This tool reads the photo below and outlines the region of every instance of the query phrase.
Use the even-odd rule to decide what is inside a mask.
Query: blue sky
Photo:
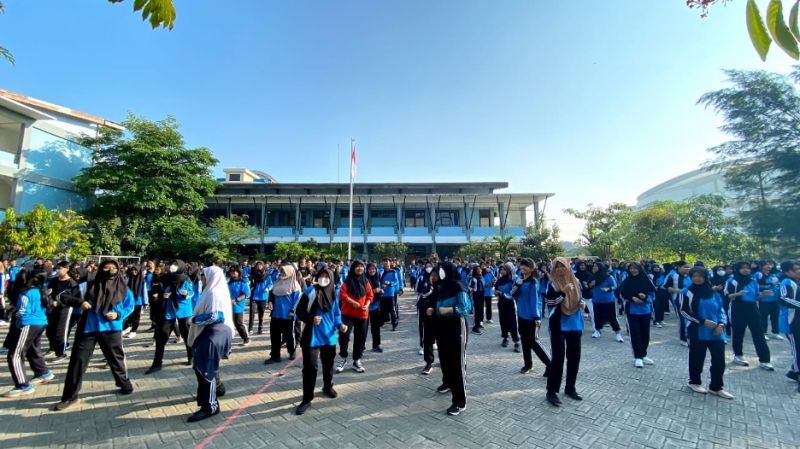
[[[152,30],[132,12],[131,1],[115,6],[101,0],[4,0],[7,12],[0,19],[0,43],[15,52],[17,66],[0,65],[0,87],[120,121],[130,111],[156,120],[170,114],[178,118],[188,145],[212,148],[222,167],[246,167],[263,170],[285,182],[328,182],[346,179],[350,137],[357,139],[360,182],[508,181],[512,192],[555,192],[545,212],[560,224],[565,238],[574,239],[581,225],[560,213],[563,208],[620,201],[634,203],[637,195],[658,183],[695,168],[709,157],[705,149],[726,139],[717,130],[719,118],[695,103],[701,94],[724,86],[723,68],[788,71],[793,61],[775,49],[764,64],[750,47],[744,21],[744,0],[717,7],[703,20],[681,0],[533,1],[413,0],[239,1],[176,0],[178,15],[174,31]],[[341,167],[337,171],[337,146],[341,147]]]

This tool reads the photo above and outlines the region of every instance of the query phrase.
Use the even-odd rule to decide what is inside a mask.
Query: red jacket
[[[343,284],[340,290],[340,305],[342,315],[353,318],[360,319],[365,319],[369,318],[369,310],[362,310],[363,306],[369,307],[373,300],[373,293],[371,285],[367,281],[365,295],[359,298],[354,298],[351,296],[347,285]],[[351,303],[350,300],[356,301],[359,305],[358,307]]]

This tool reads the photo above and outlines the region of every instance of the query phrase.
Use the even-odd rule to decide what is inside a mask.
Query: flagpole
[[[353,202],[354,180],[354,157],[355,140],[351,138],[351,154],[350,187],[349,212],[348,240],[348,264],[352,259],[351,255],[352,247],[352,239],[353,217]]]

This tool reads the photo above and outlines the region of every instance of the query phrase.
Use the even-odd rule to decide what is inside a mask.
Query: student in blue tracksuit
[[[194,294],[192,298],[192,310],[195,307],[202,291],[203,286],[201,277],[202,269],[203,269],[201,265],[195,262],[189,264],[187,270],[187,274],[189,278],[192,283],[192,287]]]
[[[294,328],[295,314],[295,308],[301,294],[301,288],[294,266],[289,264],[281,266],[281,275],[269,293],[269,304],[272,310],[270,324],[270,332],[271,348],[269,356],[264,363],[269,364],[282,362],[280,353],[282,344],[285,342],[290,360],[294,360],[296,347]]]
[[[548,325],[550,333],[551,349],[551,363],[548,371],[546,400],[552,405],[557,407],[562,405],[558,395],[561,385],[565,357],[567,364],[566,381],[564,391],[565,395],[577,401],[583,400],[576,390],[576,382],[579,369],[581,353],[581,338],[583,330],[583,309],[586,305],[581,299],[581,293],[582,285],[570,267],[569,262],[566,258],[560,257],[554,260],[551,275],[551,283],[545,295],[550,312]]]
[[[620,294],[624,302],[625,314],[628,324],[634,358],[634,367],[642,368],[646,365],[653,365],[654,361],[647,356],[650,338],[650,322],[653,310],[652,302],[655,298],[656,290],[651,279],[645,273],[642,266],[637,263],[631,263],[628,267],[628,273],[620,287]]]
[[[766,340],[770,340],[766,336],[768,328],[771,324],[772,338],[779,340],[783,339],[779,331],[779,280],[777,275],[773,271],[775,267],[773,263],[767,261],[762,264],[759,271],[752,276],[758,283],[762,293],[768,290],[772,291],[772,295],[762,295],[758,305],[759,313],[761,317],[761,326],[764,332]]]
[[[306,289],[297,305],[297,319],[305,323],[300,340],[303,357],[303,397],[295,412],[298,416],[304,414],[310,405],[314,397],[314,393],[320,360],[322,364],[323,386],[322,392],[329,398],[336,398],[338,394],[333,387],[334,362],[339,332],[346,333],[348,329],[342,322],[339,302],[334,291],[333,273],[326,268],[318,272],[315,285]]]
[[[189,322],[193,313],[192,300],[194,293],[191,281],[185,271],[185,263],[180,260],[173,260],[168,265],[167,272],[160,277],[161,288],[158,299],[159,315],[155,317],[157,321],[155,332],[156,347],[152,364],[145,374],[151,374],[161,370],[165,347],[174,323],[177,320],[180,335],[186,346],[188,367],[192,365],[193,351],[186,341],[189,329]]]
[[[662,328],[664,319],[665,312],[668,307],[669,295],[664,286],[667,280],[666,274],[662,266],[658,264],[654,264],[652,267],[651,279],[656,290],[653,305],[653,324],[658,328]]]
[[[436,389],[440,393],[451,392],[452,400],[451,406],[447,410],[447,415],[456,416],[466,409],[466,349],[468,337],[466,318],[472,311],[472,305],[465,284],[461,282],[456,266],[449,262],[443,262],[431,273],[431,280],[435,287],[435,291],[429,299],[431,306],[426,311],[427,315],[435,318],[435,329],[440,365],[443,376],[443,383]]]
[[[369,318],[369,324],[372,341],[372,352],[383,353],[381,335],[381,328],[384,324],[381,306],[382,287],[377,265],[373,263],[368,263],[364,273],[373,293],[373,299],[368,308]],[[351,271],[363,265],[362,261],[353,261]]]
[[[121,394],[125,395],[133,393],[133,386],[128,377],[124,351],[122,343],[122,326],[124,321],[134,308],[134,299],[124,280],[119,264],[113,260],[107,260],[102,263],[84,299],[72,298],[72,305],[79,305],[83,312],[71,354],[65,384],[60,403],[55,406],[55,411],[64,410],[77,402],[84,374],[95,348],[98,343]]]
[[[500,345],[504,348],[508,346],[508,339],[511,338],[514,344],[514,352],[520,352],[520,348],[517,316],[516,307],[516,303],[512,295],[512,290],[515,285],[515,280],[514,272],[516,271],[514,266],[510,261],[501,267],[500,271],[500,275],[495,285],[495,289],[498,299],[497,303],[501,334],[502,340]]]
[[[230,269],[228,287],[232,302],[233,323],[236,330],[243,341],[241,346],[247,346],[250,342],[250,336],[244,324],[244,312],[247,301],[250,297],[250,287],[248,283],[245,279],[241,267],[234,266]]]
[[[16,317],[10,337],[7,342],[7,360],[12,379],[14,383],[14,388],[4,393],[3,397],[10,398],[33,393],[35,384],[50,382],[54,377],[53,373],[47,367],[41,349],[41,338],[48,323],[45,312],[47,308],[46,294],[44,290],[45,275],[43,271],[34,272],[19,272],[17,279],[24,284],[21,290],[16,303]],[[23,362],[26,357],[34,374],[32,379],[26,379]]]
[[[709,392],[725,399],[734,399],[732,395],[723,389],[723,375],[725,368],[724,344],[726,337],[724,330],[726,318],[721,297],[714,292],[708,278],[708,273],[703,267],[693,267],[688,275],[692,282],[682,291],[680,301],[680,314],[688,323],[687,330],[690,343],[689,348],[689,387],[695,392],[702,394]],[[711,365],[710,369],[711,381],[708,389],[704,388],[700,379],[707,351],[711,356]]]
[[[381,285],[380,307],[384,323],[391,322],[393,332],[397,327],[399,322],[397,306],[397,294],[402,288],[402,280],[399,275],[398,271],[394,270],[389,259],[385,258],[383,262],[384,272],[380,275]]]
[[[539,330],[541,326],[541,318],[539,314],[541,308],[539,304],[539,285],[536,275],[534,261],[528,258],[522,258],[519,263],[522,275],[516,282],[511,292],[516,304],[517,317],[519,332],[522,344],[522,351],[524,364],[519,373],[526,374],[532,371],[532,350],[545,366],[545,377],[551,361],[550,357],[539,342]]]
[[[608,322],[616,334],[616,341],[620,343],[624,341],[620,332],[621,330],[616,314],[615,302],[618,285],[614,277],[610,274],[606,265],[602,263],[598,263],[592,266],[592,274],[588,282],[589,287],[592,292],[592,300],[594,311],[594,332],[591,338],[599,338],[604,325]]]
[[[128,338],[132,338],[136,337],[140,321],[142,307],[146,304],[149,295],[147,287],[146,276],[140,265],[136,264],[131,266],[127,272],[127,284],[133,295],[135,304],[134,310],[123,325],[124,330],[123,335]]]
[[[732,278],[728,280],[724,291],[730,301],[730,319],[732,328],[734,363],[741,366],[750,366],[743,356],[743,342],[745,331],[749,328],[759,360],[759,367],[772,372],[774,368],[771,363],[771,357],[769,348],[765,339],[757,304],[763,297],[774,295],[773,290],[761,290],[757,281],[752,279],[750,263],[740,262],[734,265],[734,273]]]
[[[250,278],[252,285],[252,300],[250,304],[249,323],[248,329],[251,334],[253,333],[255,317],[257,311],[258,324],[257,331],[258,335],[263,334],[263,321],[264,315],[273,285],[273,278],[267,272],[262,261],[257,261],[253,267]]]
[[[688,341],[686,333],[686,320],[681,316],[679,303],[680,293],[684,288],[688,287],[691,281],[688,277],[689,270],[693,267],[687,262],[679,262],[675,264],[675,269],[667,275],[667,279],[665,283],[666,289],[670,293],[673,307],[676,312],[679,323],[679,337],[683,344],[688,345]]]
[[[491,324],[493,323],[492,316],[492,299],[495,294],[495,289],[496,277],[490,266],[484,264],[483,273],[484,296],[485,316],[485,323]]]
[[[781,263],[781,271],[785,277],[781,283],[779,291],[781,308],[780,313],[780,324],[781,330],[786,336],[790,344],[792,359],[791,370],[785,375],[796,382],[800,382],[800,295],[798,292],[798,283],[800,283],[800,262],[794,261],[786,261]],[[798,392],[800,392],[800,383],[798,385]]]

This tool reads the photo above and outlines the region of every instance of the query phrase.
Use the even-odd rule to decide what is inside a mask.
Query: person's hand
[[[179,293],[184,296],[187,296],[188,295],[188,291],[186,290],[180,290]]]
[[[289,315],[289,318],[294,318],[294,314],[295,315],[294,311],[290,311],[288,315]]]
[[[433,316],[435,311],[434,310],[433,308],[427,308],[426,311],[427,316]]]
[[[91,305],[89,302],[85,301],[82,304],[81,302],[80,308],[85,311],[86,311],[90,310],[92,306]]]
[[[646,294],[642,293],[639,293],[638,296],[640,299],[644,299],[646,298]]]
[[[119,315],[115,312],[111,311],[112,312],[109,312],[104,315],[106,319],[112,321],[117,319]]]
[[[273,304],[269,302],[267,302],[266,307],[266,309],[271,311],[272,309],[273,311]]]
[[[56,301],[51,301],[50,303],[50,307],[54,307],[53,308],[58,306],[60,304]]]
[[[714,322],[710,320],[706,320],[705,319],[704,324],[707,328],[713,328],[717,326],[717,323]]]
[[[715,336],[717,336],[721,335],[724,330],[724,325],[721,323],[717,325],[713,332],[714,337]]]
[[[438,309],[440,315],[444,315],[452,313],[453,309],[452,307],[441,307]]]
[[[574,284],[570,283],[568,285],[567,283],[566,289],[567,291],[571,291],[575,290]]]
[[[514,283],[519,286],[523,284],[524,280],[521,276],[520,278],[518,278],[516,282]]]
[[[171,297],[171,293],[169,292],[165,293],[163,295],[165,299],[169,299]]]
[[[610,288],[601,288],[601,291],[604,292],[609,292],[610,290]]]
[[[535,323],[535,327],[537,328],[541,327],[541,320],[535,320],[534,323]]]
[[[380,294],[382,293],[382,289],[378,288],[377,288],[373,290],[375,291],[373,292]]]
[[[594,280],[590,282],[589,285],[590,287],[594,287],[596,284],[596,280],[595,282]],[[605,291],[604,289],[603,291]]]
[[[348,326],[344,324],[343,323],[340,327],[340,331],[343,333],[347,333],[348,329]]]
[[[768,297],[774,296],[774,291],[770,290],[765,290],[762,292],[762,296],[765,297],[770,296]]]
[[[313,320],[313,324],[315,325],[319,325],[321,323],[322,319],[322,317],[320,316],[315,316]]]
[[[366,305],[362,305],[360,309],[363,311],[366,311],[364,312],[368,311],[368,306]]]

